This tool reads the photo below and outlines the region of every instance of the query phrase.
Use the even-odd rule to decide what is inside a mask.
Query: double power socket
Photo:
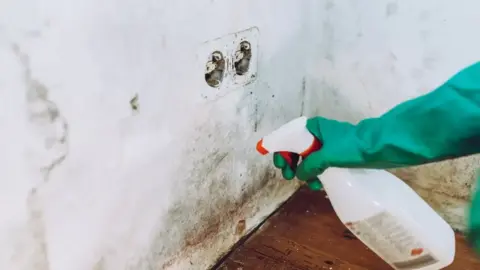
[[[257,27],[254,27],[235,33],[230,34],[204,43],[199,52],[199,56],[200,64],[203,60],[205,87],[202,87],[201,96],[206,99],[212,100],[227,94],[237,88],[253,83],[257,77],[258,55],[258,43],[259,31]]]

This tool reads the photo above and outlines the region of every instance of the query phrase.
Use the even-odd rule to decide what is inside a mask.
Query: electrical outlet
[[[200,48],[197,55],[200,73],[203,77],[203,86],[200,91],[202,97],[209,100],[214,100],[229,93],[234,90],[255,82],[257,75],[259,48],[259,31],[257,27],[253,27],[236,33],[232,33],[227,35],[204,43]]]
[[[236,35],[236,40],[233,55],[231,55],[233,61],[232,66],[233,71],[232,73],[233,81],[233,85],[238,86],[244,86],[249,84],[255,81],[257,77],[258,58],[259,48],[259,44],[258,42],[259,32],[257,27],[241,32]]]

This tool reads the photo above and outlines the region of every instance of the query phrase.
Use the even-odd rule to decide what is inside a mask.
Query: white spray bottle
[[[383,170],[328,168],[319,178],[338,217],[352,233],[394,269],[401,270],[413,269],[420,270],[439,270],[449,265],[453,262],[455,254],[455,235],[451,227],[412,189],[400,179],[388,172]],[[300,117],[282,126],[262,139],[257,144],[257,150],[264,155],[275,152],[279,152],[288,159],[287,152],[297,153],[304,158],[314,151],[321,149],[321,143],[306,128],[306,117]]]

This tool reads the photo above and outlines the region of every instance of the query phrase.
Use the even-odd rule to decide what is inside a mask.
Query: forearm
[[[404,102],[378,118],[365,119],[355,126],[353,135],[358,142],[359,148],[365,160],[371,160],[370,167],[397,167],[423,164],[436,161],[480,153],[480,62],[461,71],[444,84],[429,94]],[[379,160],[381,164],[375,165]]]

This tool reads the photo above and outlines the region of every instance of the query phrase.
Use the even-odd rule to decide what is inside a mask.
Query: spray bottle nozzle
[[[256,150],[262,155],[266,155],[270,152],[268,150],[263,147],[263,139],[262,139],[258,141],[256,146]]]

